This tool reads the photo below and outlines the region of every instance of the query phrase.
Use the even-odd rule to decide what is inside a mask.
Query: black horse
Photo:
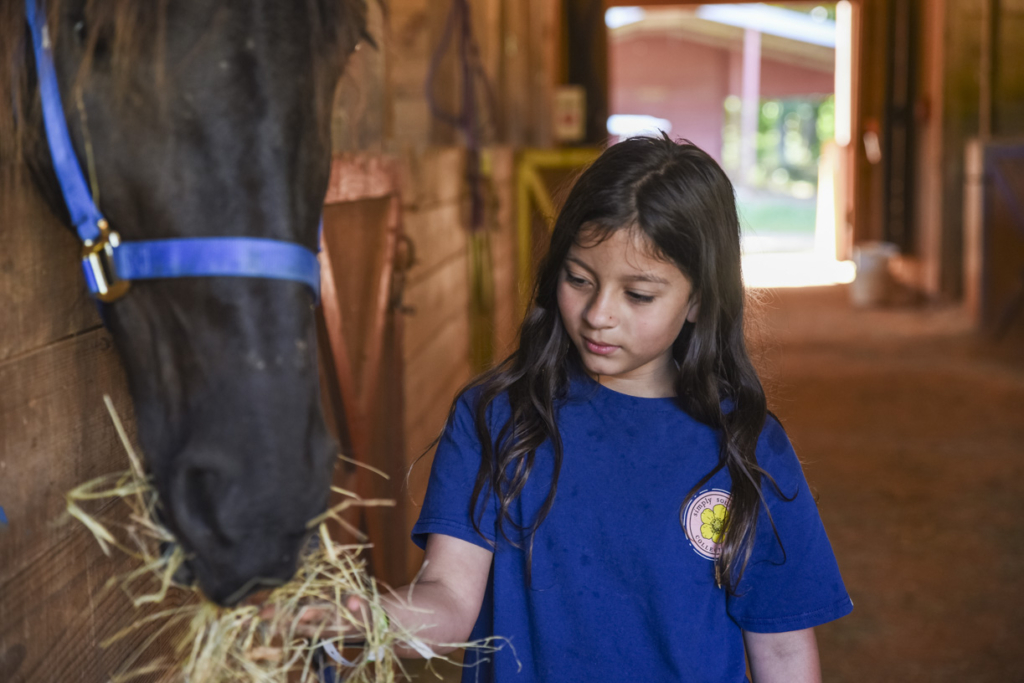
[[[273,238],[316,248],[318,224],[330,166],[329,121],[334,92],[350,53],[365,36],[365,0],[50,0],[48,17],[56,69],[75,151],[93,186],[101,209],[123,241],[200,236]],[[280,584],[292,576],[309,521],[325,509],[336,448],[325,427],[319,403],[314,304],[308,288],[296,282],[232,277],[137,282],[125,297],[101,309],[121,353],[137,415],[139,438],[162,501],[162,519],[189,553],[188,568],[208,598],[226,605],[263,586]],[[0,100],[14,105],[0,126],[6,163],[17,153],[58,215],[68,218],[42,132],[40,106],[22,0],[3,0],[0,44],[14,69]]]

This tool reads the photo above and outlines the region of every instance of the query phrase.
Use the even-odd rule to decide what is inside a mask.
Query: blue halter
[[[185,238],[122,242],[117,232],[113,231],[93,200],[73,147],[65,118],[54,65],[43,0],[26,0],[27,19],[31,32],[42,103],[45,130],[56,173],[71,220],[83,245],[82,266],[90,295],[109,304],[126,294],[132,280],[190,277],[251,277],[294,281],[306,284],[319,301],[320,271],[316,253],[300,245],[272,239],[241,237]]]

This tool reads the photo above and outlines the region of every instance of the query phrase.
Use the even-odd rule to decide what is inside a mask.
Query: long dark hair
[[[558,278],[569,250],[585,227],[588,243],[624,228],[642,232],[655,254],[676,265],[691,281],[700,306],[695,323],[686,322],[672,348],[679,369],[675,384],[679,408],[721,434],[719,461],[686,495],[679,511],[717,473],[726,467],[733,481],[729,517],[715,569],[718,583],[734,593],[751,554],[758,516],[763,500],[761,481],[767,475],[756,463],[755,448],[767,416],[765,393],[746,350],[744,335],[744,298],[740,260],[740,231],[732,184],[716,161],[689,141],[675,142],[665,136],[631,138],[609,147],[575,182],[556,221],[548,251],[539,268],[533,290],[533,304],[520,329],[518,349],[470,385],[478,390],[474,422],[482,445],[482,457],[472,494],[471,510],[477,511],[481,496],[496,492],[499,503],[498,527],[508,540],[507,525],[516,526],[519,538],[529,538],[528,556],[532,556],[532,538],[554,503],[563,452],[557,421],[558,401],[567,395],[571,370],[581,362],[562,323],[557,302]],[[521,494],[532,469],[538,448],[549,439],[554,447],[554,475],[546,498],[535,519],[520,527],[509,514],[512,503]],[[495,436],[488,426],[488,406],[501,394],[506,392],[512,414]]]

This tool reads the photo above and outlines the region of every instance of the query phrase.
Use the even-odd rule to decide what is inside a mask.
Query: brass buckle
[[[113,259],[114,249],[120,245],[120,238],[117,232],[110,230],[108,222],[104,220],[100,220],[97,225],[101,234],[97,239],[84,241],[82,252],[83,267],[88,269],[91,274],[96,285],[97,291],[94,296],[101,301],[108,303],[114,302],[124,296],[130,288],[130,281],[120,279],[117,274]]]

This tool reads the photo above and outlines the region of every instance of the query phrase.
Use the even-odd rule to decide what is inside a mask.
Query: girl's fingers
[[[294,620],[294,633],[304,637],[350,635],[358,633],[365,629],[359,625],[367,622],[368,612],[362,600],[356,596],[349,596],[344,601],[344,608],[354,616],[357,623],[353,624],[347,615],[339,614],[335,606],[323,603],[305,605],[299,608]],[[260,620],[272,621],[278,612],[274,606],[265,606],[259,613]],[[289,624],[283,623],[279,626],[286,631],[290,628]]]
[[[299,613],[298,620],[301,623],[305,623],[317,621],[326,621],[329,614],[326,608],[309,605],[301,608]]]

